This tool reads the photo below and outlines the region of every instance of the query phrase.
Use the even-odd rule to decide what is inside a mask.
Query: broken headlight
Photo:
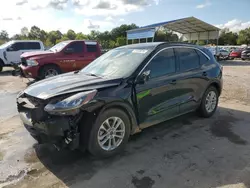
[[[93,90],[89,91],[78,93],[62,100],[58,102],[54,102],[47,104],[44,108],[44,110],[50,114],[57,115],[74,115],[78,113],[80,108],[81,107],[85,104],[86,104],[91,100],[92,100],[95,95],[97,91],[96,90]]]

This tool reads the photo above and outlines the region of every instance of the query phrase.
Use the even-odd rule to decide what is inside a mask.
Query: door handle
[[[175,85],[176,84],[176,80],[172,80],[170,83],[170,84]]]
[[[207,72],[203,72],[202,76],[206,77],[207,76]]]

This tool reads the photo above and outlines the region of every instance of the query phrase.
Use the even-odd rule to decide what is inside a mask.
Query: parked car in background
[[[44,46],[42,42],[37,40],[15,40],[8,42],[0,46],[0,72],[1,72],[3,67],[8,66],[12,66],[13,64],[17,64],[21,62],[20,55],[24,53],[24,52],[37,51],[42,51],[44,50]]]
[[[43,80],[31,85],[17,96],[18,111],[25,127],[33,137],[42,142],[48,140],[60,147],[83,150],[87,149],[94,155],[101,157],[111,156],[121,151],[128,141],[129,137],[147,127],[181,115],[193,111],[198,111],[202,117],[210,117],[215,113],[222,88],[222,68],[207,49],[198,46],[186,44],[154,42],[123,46],[109,51],[95,60],[80,71],[60,75]]]
[[[241,54],[241,59],[243,60],[250,59],[250,48],[247,48],[243,50]]]
[[[228,58],[230,53],[230,52],[224,49],[219,49],[217,52],[216,56],[218,56],[220,58]]]
[[[243,50],[244,49],[235,49],[231,51],[229,55],[229,59],[240,58],[241,58],[241,54]]]
[[[86,66],[95,59],[100,56],[101,52],[98,42],[94,41],[74,40],[64,41],[57,44],[51,48],[47,51],[41,52],[36,52],[26,53],[22,54],[21,58],[21,62],[22,62],[20,67],[22,76],[37,79],[42,79],[57,75],[61,73],[69,72],[79,70]]]

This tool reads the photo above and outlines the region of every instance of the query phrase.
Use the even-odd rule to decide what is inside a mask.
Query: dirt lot
[[[33,140],[22,126],[17,115],[15,103],[15,95],[26,86],[27,81],[16,77],[12,77],[8,71],[0,73],[0,171],[0,187],[16,187],[20,188],[31,187],[41,187],[56,188],[60,187],[85,188],[113,188],[117,187],[140,188],[191,187],[204,188],[215,187],[250,188],[250,83],[250,62],[234,61],[224,61],[224,88],[216,114],[211,119],[202,119],[193,114],[189,114],[144,130],[139,134],[132,137],[125,151],[120,155],[110,159],[100,160],[93,159],[90,155],[76,152],[58,151],[48,145],[39,145]]]

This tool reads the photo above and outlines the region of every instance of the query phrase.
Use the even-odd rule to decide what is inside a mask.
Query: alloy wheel
[[[217,101],[217,96],[215,92],[214,91],[210,91],[207,96],[206,98],[205,107],[207,112],[209,113],[213,112],[216,107]]]
[[[98,131],[97,140],[98,138],[98,143],[101,148],[106,151],[110,151],[116,149],[122,142],[124,138],[125,134],[125,125],[122,119],[118,117],[110,117],[104,121],[100,127]]]
[[[57,70],[53,69],[48,69],[45,73],[45,78],[53,77],[54,76],[58,75],[58,74]]]

